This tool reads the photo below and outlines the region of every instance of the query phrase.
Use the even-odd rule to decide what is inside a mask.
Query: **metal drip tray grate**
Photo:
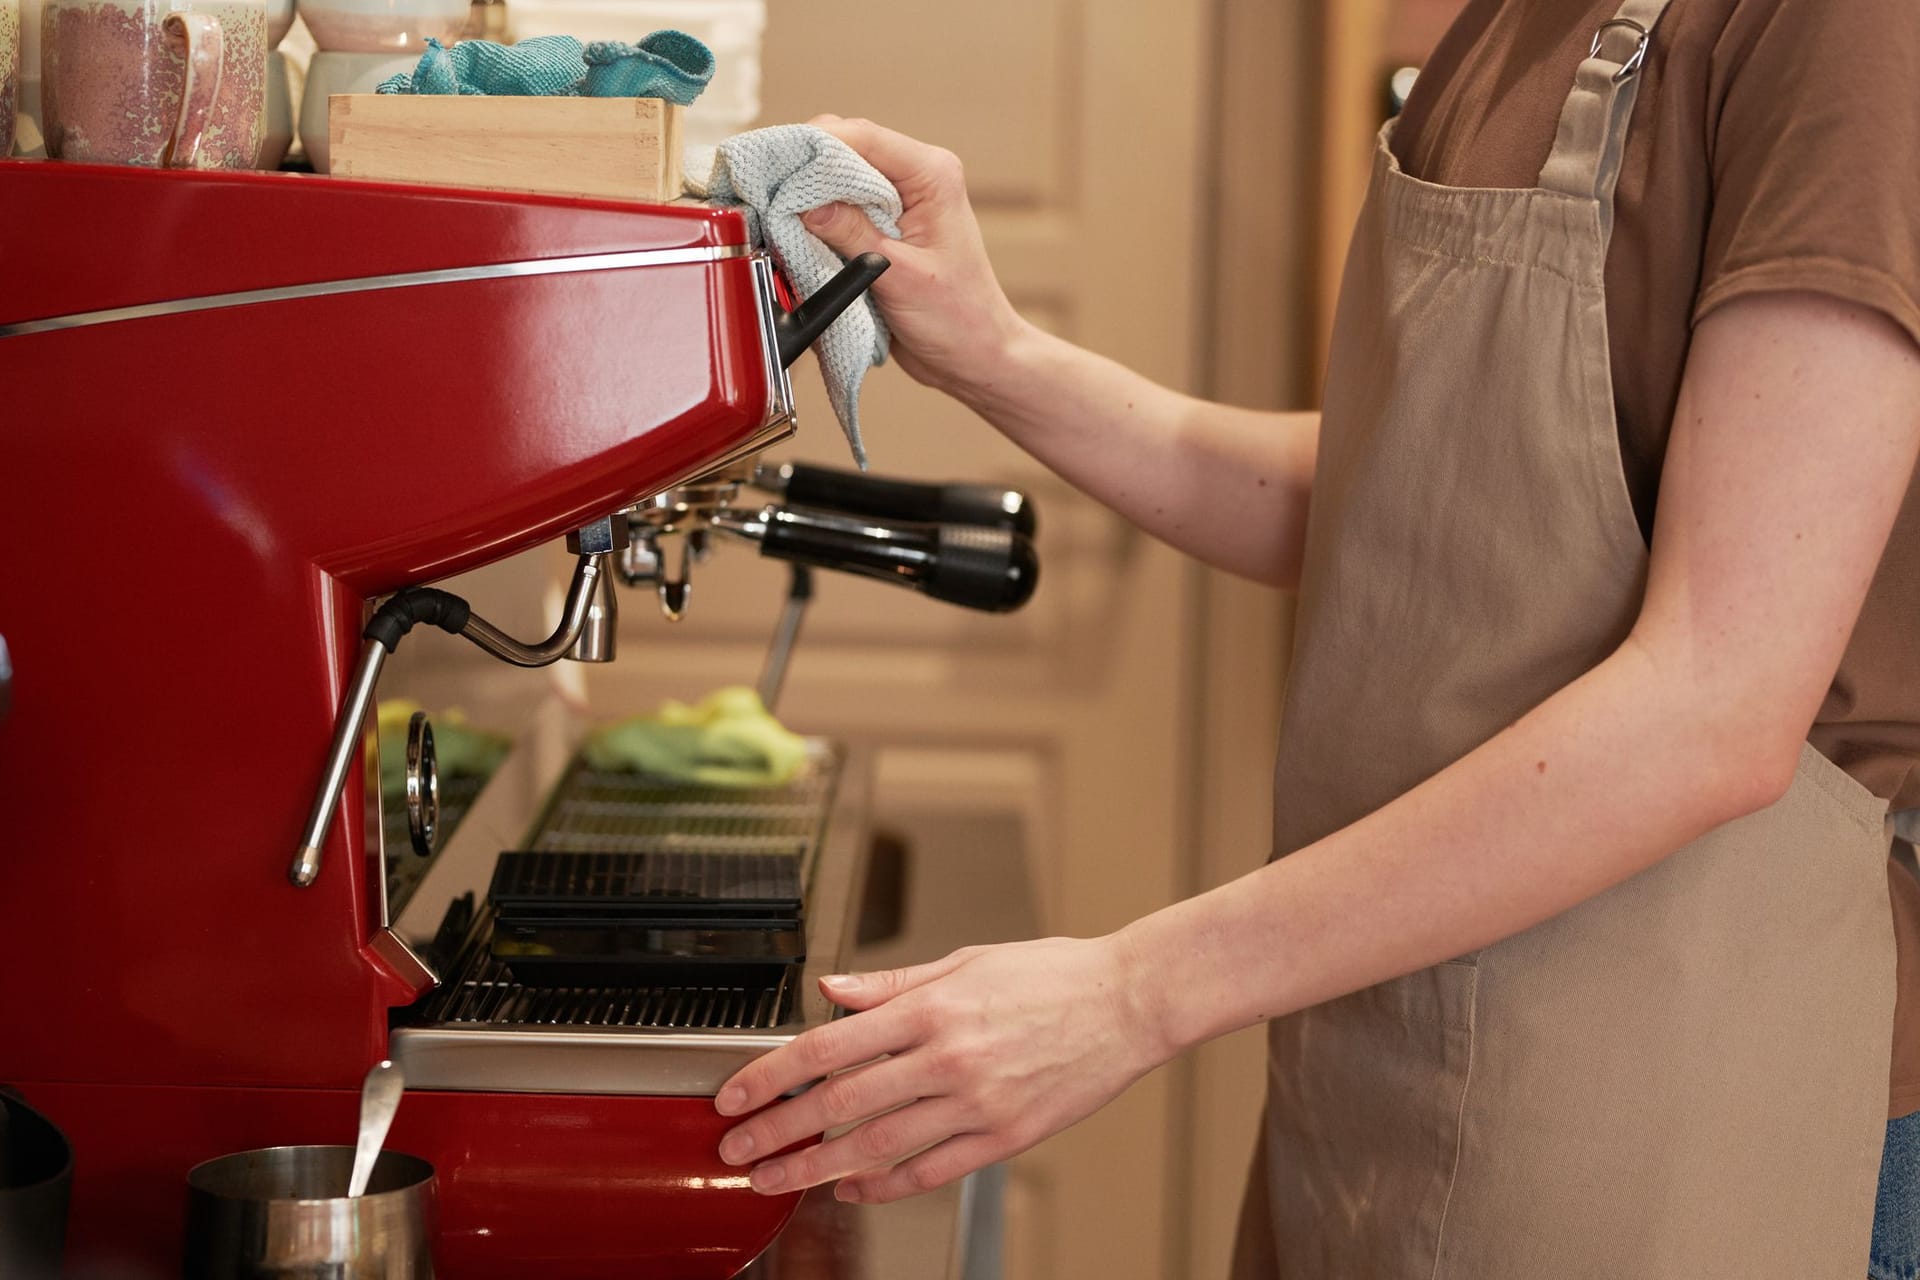
[[[601,910],[639,902],[667,905],[690,899],[709,904],[790,904],[797,909],[800,896],[799,857],[785,854],[652,853],[503,853],[498,861],[488,896],[505,915],[510,909]]]
[[[598,771],[577,764],[563,780],[544,819],[527,848],[541,852],[586,852],[786,855],[806,859],[816,849],[831,801],[837,769],[830,755],[817,757],[799,779],[784,787],[744,790],[678,785],[649,775]]]
[[[496,905],[481,905],[437,988],[413,1007],[391,1033],[390,1053],[420,1088],[685,1096],[710,1095],[742,1064],[832,1017],[832,1006],[814,991],[813,977],[835,971],[851,938],[851,912],[858,897],[869,776],[863,769],[843,777],[845,756],[828,742],[814,740],[803,773],[788,786],[745,790],[682,786],[652,776],[592,770],[574,758],[546,791],[543,810],[513,850],[596,874],[618,871],[629,876],[623,896],[604,896],[618,877],[602,882],[600,895],[574,897],[572,902],[646,911],[671,898],[645,888],[651,874],[684,886],[701,879],[691,868],[708,859],[708,882],[747,871],[736,884],[761,896],[776,886],[787,913],[798,903],[803,947],[792,960],[763,967],[721,965],[698,972],[606,968],[575,978],[550,967],[537,986],[523,981],[542,938],[514,936],[512,944],[529,946],[524,956],[495,956]],[[771,898],[721,895],[703,902],[771,919]],[[640,919],[634,928],[679,929],[689,913],[674,907],[666,920]],[[501,848],[475,850],[491,880]],[[517,928],[501,906],[500,929]]]
[[[505,965],[490,955],[486,943],[492,924],[484,917],[456,975],[432,996],[421,1010],[425,1022],[447,1026],[625,1028],[676,1030],[768,1030],[782,1025],[791,1011],[794,971],[790,969],[772,986],[588,988],[530,988],[516,983]]]

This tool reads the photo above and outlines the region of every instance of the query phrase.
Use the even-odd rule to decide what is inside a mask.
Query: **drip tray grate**
[[[824,837],[841,770],[841,755],[825,743],[810,743],[809,762],[799,777],[780,787],[737,789],[690,786],[643,773],[594,770],[577,759],[568,767],[525,848],[502,856],[492,889],[505,930],[511,904],[584,909],[667,903],[690,894],[722,907],[773,904],[797,913]],[[449,978],[416,1009],[419,1024],[451,1029],[622,1028],[672,1030],[768,1030],[791,1018],[801,965],[790,963],[683,985],[525,985],[492,950],[496,906],[482,910]]]
[[[529,987],[516,982],[506,966],[489,953],[492,917],[483,917],[453,979],[443,984],[420,1008],[422,1022],[443,1026],[624,1028],[675,1030],[765,1030],[780,1026],[790,1015],[796,966],[789,966],[773,984],[628,987]]]
[[[714,910],[732,904],[744,907],[759,905],[783,906],[797,912],[800,902],[799,857],[789,855],[714,853],[507,853],[499,857],[488,896],[503,915],[557,911],[596,913],[646,905],[660,910],[686,909],[695,904]]]
[[[542,807],[514,848],[547,858],[579,854],[574,870],[641,872],[613,899],[621,930],[707,929],[714,922],[693,920],[656,886],[689,884],[680,854],[713,857],[741,876],[735,894],[705,899],[735,913],[725,933],[744,918],[772,921],[775,900],[789,908],[797,876],[800,931],[805,956],[777,966],[705,965],[694,973],[667,967],[595,967],[564,974],[550,964],[539,985],[527,985],[531,965],[546,957],[541,939],[530,934],[507,939],[527,949],[519,956],[495,957],[493,936],[516,928],[507,911],[465,895],[465,912],[450,908],[440,931],[455,942],[440,969],[441,984],[411,1008],[393,1029],[389,1049],[414,1088],[710,1098],[742,1065],[831,1018],[833,1007],[815,992],[811,976],[835,971],[850,940],[859,882],[870,775],[829,742],[813,740],[803,774],[786,786],[747,790],[681,786],[656,777],[589,770],[577,759],[554,763],[551,786],[537,789]],[[476,892],[491,879],[498,845],[473,853]],[[780,863],[753,867],[738,855],[775,857]],[[569,905],[594,900],[561,893]]]
[[[775,855],[809,859],[819,844],[838,771],[831,757],[821,756],[793,783],[779,787],[742,790],[682,785],[645,774],[593,770],[577,763],[558,787],[552,805],[527,848],[537,852]]]

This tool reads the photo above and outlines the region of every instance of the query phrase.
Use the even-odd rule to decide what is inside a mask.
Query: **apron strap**
[[[1540,188],[1600,201],[1603,234],[1610,238],[1613,222],[1613,199],[1620,173],[1629,123],[1638,92],[1640,76],[1653,33],[1671,0],[1626,0],[1614,18],[1603,24],[1596,34],[1591,55],[1579,65],[1574,86],[1564,106],[1553,148],[1539,180]]]

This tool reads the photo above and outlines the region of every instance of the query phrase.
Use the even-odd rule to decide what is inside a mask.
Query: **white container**
[[[264,108],[263,142],[255,167],[268,170],[276,169],[285,158],[294,136],[294,108],[290,84],[289,62],[286,53],[275,50],[268,53],[266,102]]]
[[[328,99],[333,94],[372,93],[382,81],[397,73],[414,71],[419,59],[409,54],[358,53],[321,50],[314,54],[308,66],[298,120],[298,133],[308,159],[317,173],[328,173],[330,169]]]
[[[41,104],[41,44],[42,0],[20,0],[20,73],[16,111],[14,156],[44,158],[45,150],[40,124]]]
[[[686,113],[684,139],[690,145],[711,146],[755,124],[760,110],[761,54],[765,23],[765,0],[507,0],[511,35],[514,40],[550,35],[571,35],[587,43],[597,40],[636,42],[653,31],[665,28],[681,30],[703,41],[713,50],[717,66],[713,80]]]
[[[416,57],[425,50],[429,36],[450,45],[462,35],[470,13],[470,0],[298,0],[298,9],[319,50],[370,53],[413,53]]]
[[[268,35],[268,50],[276,50],[292,25],[295,14],[295,0],[269,0],[268,7],[269,18]]]

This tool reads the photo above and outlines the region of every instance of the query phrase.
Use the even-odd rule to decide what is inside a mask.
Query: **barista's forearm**
[[[1298,581],[1319,426],[1319,414],[1262,412],[1207,402],[1168,389],[1109,360],[1023,324],[1006,340],[1000,358],[980,362],[967,385],[947,388],[1065,479],[1158,538],[1214,567],[1274,586],[1292,588]]]
[[[1630,640],[1617,654],[1481,747],[1382,809],[1300,851],[1219,889],[1148,916],[1118,935],[1145,981],[1139,989],[1168,993],[1165,1007],[1150,1006],[1146,1024],[1163,1030],[1167,1055],[1215,1036],[1453,958],[1521,931],[1603,891],[1719,824],[1769,804],[1791,778],[1791,739],[1702,705],[1684,681],[1667,679],[1645,649]]]

